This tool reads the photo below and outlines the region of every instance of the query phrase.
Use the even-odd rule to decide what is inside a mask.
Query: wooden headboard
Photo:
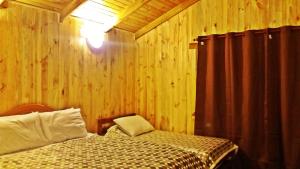
[[[0,117],[3,116],[20,115],[29,113],[34,112],[41,112],[54,111],[54,109],[48,106],[40,104],[21,104],[23,105],[19,105],[6,112],[2,113],[0,113]]]
[[[105,135],[105,134],[109,128],[115,124],[113,121],[113,120],[117,118],[129,116],[133,116],[137,114],[135,113],[130,113],[122,115],[121,115],[105,118],[98,118],[98,126],[97,133],[100,135]]]

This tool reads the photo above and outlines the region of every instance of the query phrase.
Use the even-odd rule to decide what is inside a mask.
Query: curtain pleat
[[[300,27],[282,27],[282,28],[246,31],[241,33],[230,33],[223,35],[214,35],[199,37],[197,76],[196,110],[195,127],[195,134],[218,137],[222,137],[230,139],[240,147],[239,155],[236,160],[235,168],[276,169],[300,169]]]

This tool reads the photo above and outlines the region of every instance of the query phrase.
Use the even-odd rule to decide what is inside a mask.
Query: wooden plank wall
[[[59,17],[57,13],[18,4],[11,1],[7,9],[0,9],[0,112],[3,112],[17,105],[24,103],[43,103],[55,108],[63,108],[72,106],[81,108],[89,130],[94,132],[96,128],[96,118],[99,116],[108,116],[122,112],[132,112],[134,109],[134,71],[135,40],[133,34],[128,32],[114,29],[108,35],[108,42],[104,44],[101,51],[96,54],[91,52],[85,43],[80,43],[80,34],[81,20],[69,17],[62,23],[59,23]]]
[[[135,88],[135,99],[136,101],[135,108],[138,112],[147,116],[154,123],[157,128],[174,131],[182,132],[193,133],[194,129],[194,119],[193,115],[195,104],[196,63],[197,57],[196,50],[187,48],[194,38],[199,35],[220,34],[228,32],[232,32],[243,31],[249,29],[260,29],[270,27],[279,27],[285,25],[300,25],[300,0],[200,0],[200,1],[169,20],[137,40],[137,50]]]
[[[61,108],[73,106],[82,108],[84,116],[90,131],[94,131],[96,127],[96,117],[101,116],[108,116],[122,112],[136,112],[146,116],[156,127],[161,129],[182,132],[193,133],[194,123],[193,113],[195,104],[196,62],[196,50],[188,48],[189,44],[195,36],[236,31],[243,31],[247,29],[257,29],[269,27],[277,27],[285,25],[300,25],[300,0],[287,0],[283,1],[271,0],[202,0],[169,20],[139,39],[135,43],[133,34],[119,30],[112,30],[108,35],[109,42],[104,45],[101,53],[93,54],[84,44],[80,44],[79,36],[81,21],[70,17],[61,24],[57,13],[30,7],[11,2],[8,9],[0,9],[0,112],[6,111],[17,104],[37,102],[47,104],[55,108]]]

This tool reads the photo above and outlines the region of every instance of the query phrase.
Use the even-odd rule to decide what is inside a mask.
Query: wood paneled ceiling
[[[71,15],[95,22],[102,22],[101,17],[112,22],[114,27],[136,33],[136,38],[141,36],[186,8],[198,1],[199,0],[4,0],[3,4],[6,4],[7,1],[14,1],[50,10],[60,13],[60,20],[63,21],[66,16]],[[90,13],[89,16],[85,14]],[[97,17],[94,15],[100,15]]]

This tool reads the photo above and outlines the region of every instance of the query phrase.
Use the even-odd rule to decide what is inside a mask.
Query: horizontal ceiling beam
[[[186,0],[184,1],[161,16],[145,26],[137,31],[136,30],[135,37],[137,39],[145,34],[171,18],[182,11],[195,3],[200,0]]]
[[[36,0],[10,0],[13,1],[18,2],[24,4],[40,8],[53,11],[59,12],[60,10],[60,6],[61,5],[57,4],[50,2],[46,1],[42,1],[43,3],[40,2]]]
[[[137,0],[133,3],[131,3],[133,4],[129,6],[120,13],[118,17],[117,23],[114,25],[117,25],[126,20],[128,16],[129,16],[136,11],[146,4],[152,0]]]
[[[72,0],[60,13],[60,20],[62,23],[64,19],[69,15],[77,8],[87,0]]]

